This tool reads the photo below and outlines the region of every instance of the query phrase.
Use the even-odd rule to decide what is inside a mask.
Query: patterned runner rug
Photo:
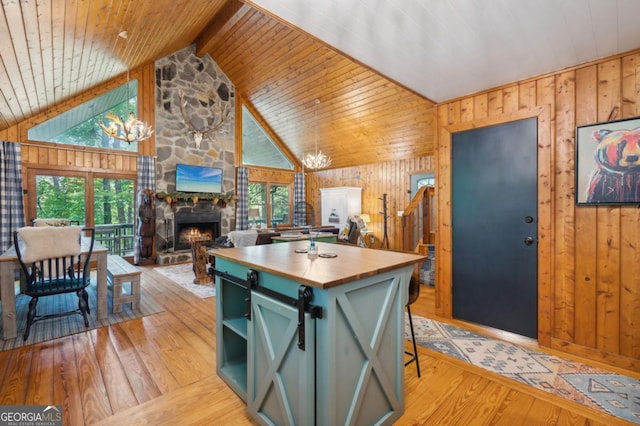
[[[89,318],[89,328],[85,327],[82,316],[78,314],[35,322],[31,328],[29,337],[25,343],[22,336],[26,327],[26,319],[30,297],[20,294],[16,296],[17,339],[2,340],[0,335],[0,351],[6,350],[41,342],[125,321],[165,311],[164,309],[145,294],[144,288],[142,289],[139,309],[132,310],[130,304],[123,305],[123,310],[119,313],[112,313],[112,299],[110,289],[108,295],[108,319],[99,321],[96,320],[97,290],[94,277],[92,279],[92,285],[88,287],[90,313]],[[38,315],[76,309],[78,305],[78,299],[75,292],[61,295],[40,298],[37,307]],[[60,305],[64,305],[64,308],[56,308]]]
[[[523,383],[626,420],[640,424],[640,380],[596,368],[580,363],[483,336],[455,326],[414,315],[413,319],[416,341],[420,345]],[[408,318],[405,314],[405,337],[411,339]]]
[[[193,270],[192,262],[172,265],[153,268],[154,270],[167,277],[180,286],[188,290],[200,298],[215,297],[215,286],[213,282],[208,284],[194,284],[194,280],[195,276]]]

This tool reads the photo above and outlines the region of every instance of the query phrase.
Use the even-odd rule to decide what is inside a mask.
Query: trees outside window
[[[132,177],[83,172],[43,170],[31,169],[28,176],[29,219],[44,218],[69,219],[72,223],[95,228],[96,240],[107,247],[110,253],[127,256],[133,254],[133,232],[135,220],[134,195],[135,181]]]
[[[35,198],[36,214],[31,219],[44,218],[68,219],[73,222],[85,225],[85,180],[83,177],[50,175],[36,175],[36,193]]]
[[[290,185],[282,185],[272,184],[269,185],[270,201],[271,225],[275,227],[277,225],[291,225],[290,205],[291,203],[290,196]]]
[[[135,220],[134,208],[136,172],[132,171],[113,172],[102,170],[102,159],[99,164],[77,164],[70,162],[67,169],[55,168],[49,169],[31,165],[27,166],[27,220],[39,218],[69,219],[72,223],[95,228],[96,240],[106,246],[111,254],[133,255],[133,231]],[[94,98],[28,129],[28,140],[33,141],[91,147],[91,151],[100,152],[95,158],[108,150],[138,152],[137,142],[129,143],[108,136],[97,123],[104,122],[107,112],[126,119],[129,113],[137,113],[137,80],[132,80],[102,95]]]
[[[133,194],[134,190],[133,180],[129,180],[106,178],[94,178],[94,224],[125,224],[134,222],[134,217],[133,213],[134,209],[134,198]]]
[[[277,225],[291,225],[291,185],[249,182],[249,222],[253,225],[259,225],[265,227],[274,227]]]
[[[28,139],[34,141],[50,142],[99,148],[134,152],[138,150],[137,142],[129,143],[107,136],[98,123],[100,122],[108,125],[108,119],[105,123],[105,116],[109,113],[117,116],[124,120],[128,119],[130,112],[137,116],[137,80],[132,80],[100,96],[94,98],[28,129]]]

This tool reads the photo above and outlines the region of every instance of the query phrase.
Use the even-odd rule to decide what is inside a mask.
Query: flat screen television
[[[176,191],[181,192],[214,193],[222,193],[222,169],[218,168],[198,166],[183,164],[176,164]]]

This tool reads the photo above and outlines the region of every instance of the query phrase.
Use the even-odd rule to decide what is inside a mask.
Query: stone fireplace
[[[191,260],[191,246],[188,241],[188,235],[206,235],[211,240],[202,244],[208,246],[212,245],[216,238],[226,234],[224,229],[228,229],[228,223],[229,217],[227,213],[228,208],[222,208],[208,200],[201,200],[196,203],[188,201],[182,201],[170,208],[165,202],[160,202],[160,207],[155,210],[162,215],[163,220],[157,223],[159,227],[157,231],[157,264],[164,264],[179,263]]]
[[[185,250],[190,248],[188,237],[194,235],[205,236],[212,242],[219,237],[221,228],[220,223],[221,214],[219,210],[215,212],[195,213],[190,210],[183,210],[176,213],[174,217],[174,239],[175,245],[174,250]],[[209,245],[206,241],[203,245]]]
[[[204,129],[214,121],[216,112],[212,105],[226,104],[231,111],[235,111],[235,87],[209,55],[197,56],[194,44],[156,61],[155,133],[156,155],[156,193],[164,193],[173,195],[171,204],[160,198],[156,200],[156,263],[163,264],[191,261],[191,246],[184,240],[187,232],[200,232],[211,236],[212,240],[235,229],[235,203],[219,205],[210,198],[200,197],[196,201],[186,193],[176,197],[176,163],[218,168],[222,169],[221,194],[235,193],[236,168],[234,129],[235,116],[231,114],[218,131],[205,137],[197,144],[189,127],[185,124],[180,106],[182,93],[187,104],[185,109],[193,125],[199,129]],[[206,97],[212,102],[202,102]]]

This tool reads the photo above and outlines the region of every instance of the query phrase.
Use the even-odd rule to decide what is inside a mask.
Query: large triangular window
[[[137,116],[137,80],[131,80],[123,85],[61,114],[28,130],[28,140],[41,141],[129,151],[137,152],[137,142],[129,143],[112,138],[105,134],[98,124],[99,121],[104,121],[105,113],[112,113],[120,117],[127,118],[132,111]]]
[[[293,170],[294,166],[291,162],[276,145],[272,139],[255,119],[245,106],[242,106],[242,160],[243,164],[253,166],[258,166],[289,170]]]

